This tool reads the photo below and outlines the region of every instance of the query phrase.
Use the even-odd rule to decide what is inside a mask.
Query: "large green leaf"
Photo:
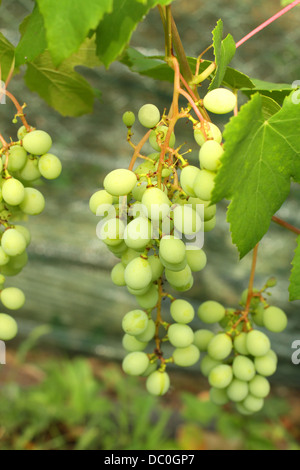
[[[38,6],[36,5],[31,15],[25,18],[25,19],[21,25],[20,28],[22,35],[21,39],[19,43],[16,48],[15,54],[16,60],[16,66],[32,61],[46,49],[47,45],[43,18],[39,11]]]
[[[2,33],[0,33],[0,53],[1,75],[1,80],[5,81],[12,65],[14,57],[14,52],[15,50],[13,45],[4,37]]]
[[[263,95],[268,96],[277,102],[282,105],[284,100],[286,96],[290,95],[293,88],[291,84],[278,84],[264,81],[256,79],[252,79],[254,86],[249,88],[248,86],[242,88],[242,92],[249,97],[254,93],[258,92]]]
[[[272,217],[281,206],[289,194],[291,177],[300,179],[300,119],[299,106],[293,104],[291,97],[286,98],[282,109],[270,117],[271,110],[276,111],[276,106],[270,102],[266,114],[266,102],[270,99],[257,94],[253,95],[250,101],[242,107],[238,116],[231,119],[224,132],[225,146],[225,152],[222,158],[222,165],[216,177],[216,184],[213,195],[213,203],[225,198],[231,200],[227,216],[231,226],[232,240],[237,245],[241,258],[250,251],[261,239],[267,231]]]
[[[213,31],[213,43],[215,58],[217,69],[214,77],[209,88],[211,90],[219,87],[223,81],[226,71],[228,65],[231,61],[235,54],[236,50],[236,46],[233,38],[229,33],[223,41],[223,24],[222,20],[219,20],[216,27]]]
[[[77,51],[91,29],[96,29],[104,14],[112,11],[113,0],[42,0],[36,0],[44,20],[48,45],[49,50],[55,65],[57,65]]]
[[[136,0],[114,0],[112,13],[106,14],[100,23],[97,32],[97,49],[99,57],[107,68],[110,64],[119,57],[130,40],[132,34],[138,25],[143,19],[150,9],[158,5],[165,5],[170,4],[172,0],[148,0],[144,4]]]
[[[290,298],[291,301],[300,299],[300,235],[297,240],[297,247],[295,251],[295,255],[292,263],[293,267],[290,279],[290,284],[289,288]]]

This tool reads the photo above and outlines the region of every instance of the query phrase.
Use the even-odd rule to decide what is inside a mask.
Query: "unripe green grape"
[[[248,350],[251,355],[256,357],[265,356],[269,351],[271,347],[271,344],[269,338],[263,333],[259,331],[253,330],[247,334],[247,341],[246,345]]]
[[[216,221],[216,217],[213,217],[211,220],[207,221],[205,221],[203,226],[204,230],[204,232],[209,232],[213,230],[215,228],[217,220]]]
[[[58,157],[52,154],[47,153],[41,156],[38,163],[38,167],[40,172],[43,177],[49,180],[57,179],[60,175],[62,170],[62,166],[61,162]]]
[[[144,209],[145,216],[151,219],[156,221],[164,219],[169,213],[170,209],[170,202],[167,195],[164,192],[157,188],[152,187],[146,190],[142,198],[142,202]]]
[[[177,264],[168,263],[161,255],[161,253],[159,254],[160,258],[160,259],[165,269],[168,269],[169,271],[178,272],[184,270],[187,266],[187,261],[186,257],[183,259],[181,263]]]
[[[277,307],[271,306],[264,310],[263,319],[264,324],[266,328],[270,331],[275,333],[279,333],[285,330],[288,322],[287,317],[284,311]]]
[[[125,269],[122,263],[117,263],[119,264],[115,265],[111,272],[111,278],[113,283],[118,286],[126,286],[124,272],[125,274]]]
[[[237,403],[236,406],[237,411],[242,415],[246,416],[250,416],[254,413],[246,409],[242,403]]]
[[[28,229],[25,227],[21,225],[15,225],[14,227],[17,231],[23,235],[26,241],[26,245],[29,246],[31,242],[31,235]]]
[[[24,125],[20,127],[17,133],[17,136],[19,140],[20,140],[24,139],[25,136],[28,132],[25,126]]]
[[[10,258],[5,252],[1,246],[0,248],[0,266],[2,266],[7,265],[10,260]]]
[[[147,346],[147,342],[143,342],[139,341],[136,337],[128,334],[125,334],[123,337],[122,344],[125,350],[130,352],[143,351]]]
[[[140,257],[132,260],[127,266],[125,270],[125,279],[126,285],[133,289],[142,289],[151,284],[152,277],[152,273],[151,268],[147,260]]]
[[[147,326],[143,333],[140,334],[135,337],[140,341],[147,342],[147,343],[153,339],[155,335],[156,329],[156,325],[155,323],[151,318],[148,322]]]
[[[226,390],[222,389],[218,389],[213,387],[210,391],[210,401],[216,405],[221,406],[226,405],[229,401]]]
[[[216,114],[224,114],[229,113],[233,111],[237,103],[237,98],[235,94],[231,91],[227,89],[221,88],[217,88],[207,93],[203,100],[203,105],[207,110]]]
[[[3,234],[1,240],[1,245],[3,249],[8,256],[15,256],[19,255],[25,251],[26,247],[26,241],[23,235],[20,233],[15,229],[7,229]]]
[[[192,275],[191,277],[185,285],[174,285],[170,283],[170,286],[175,290],[181,292],[185,292],[189,290],[193,287],[194,281],[194,279]]]
[[[204,200],[209,201],[211,200],[212,194],[215,184],[215,178],[216,174],[210,171],[206,170],[200,170],[199,173],[195,179],[194,184],[194,190],[197,197]]]
[[[190,269],[188,265],[182,270],[180,271],[174,271],[167,269],[165,271],[165,275],[167,280],[171,285],[179,288],[185,286],[189,283],[192,276],[191,270]]]
[[[6,180],[3,185],[2,188],[2,195],[4,200],[9,204],[13,206],[16,206],[20,204],[23,200],[25,196],[25,190],[23,184],[18,180],[14,178],[9,178],[11,179]]]
[[[206,355],[202,360],[200,365],[200,369],[202,373],[205,377],[208,377],[211,371],[216,367],[223,364],[222,363],[221,361],[218,361],[212,358],[208,355]]]
[[[277,366],[278,362],[278,358],[276,353],[272,350],[271,350],[266,354],[273,359]]]
[[[209,375],[208,379],[211,386],[218,389],[223,389],[227,388],[232,381],[233,379],[233,374],[232,369],[230,366],[226,365],[219,365],[212,369],[212,370]]]
[[[127,289],[129,293],[135,296],[142,296],[146,294],[149,290],[151,286],[151,282],[150,284],[145,286],[144,288],[138,289],[134,289],[130,287],[127,286]]]
[[[113,203],[113,198],[108,192],[104,190],[100,190],[95,193],[94,193],[90,199],[89,203],[89,207],[92,213],[96,215],[97,213],[98,207],[102,205],[112,205]]]
[[[169,375],[165,372],[155,371],[150,374],[146,382],[146,388],[149,393],[155,396],[161,396],[165,394],[166,394],[170,387],[170,382]]]
[[[122,327],[125,333],[129,334],[133,336],[137,336],[141,334],[146,330],[148,323],[148,317],[146,313],[141,310],[132,310],[125,315],[122,322]]]
[[[130,248],[127,248],[126,250],[123,254],[121,258],[122,263],[125,267],[134,259],[138,257],[140,257],[140,253]],[[125,246],[127,247],[127,245]]]
[[[52,146],[52,140],[49,134],[40,130],[36,130],[26,134],[23,139],[23,146],[28,153],[35,155],[43,155],[49,152],[49,151]]]
[[[146,370],[145,371],[141,376],[144,377],[148,377],[149,375],[157,370],[157,364],[155,361],[154,363],[150,363]]]
[[[152,128],[156,126],[160,121],[160,112],[159,110],[155,105],[151,104],[144,104],[140,109],[138,115],[139,122],[140,122],[142,126],[148,128]]]
[[[41,174],[39,170],[38,161],[36,157],[32,158],[28,158],[25,165],[18,173],[18,177],[23,180],[28,182],[32,182],[40,178]]]
[[[197,167],[189,165],[189,166],[184,167],[181,172],[180,179],[180,184],[184,192],[188,195],[192,197],[196,197],[196,195],[194,189],[194,183],[196,178],[200,171]]]
[[[194,343],[198,348],[201,352],[207,351],[208,345],[211,340],[215,336],[214,333],[208,330],[204,329],[201,329],[194,332]]]
[[[198,249],[197,247],[191,247],[187,246],[186,250],[186,254],[187,262],[192,272],[198,272],[204,269],[207,263],[207,257],[205,253],[202,249]]]
[[[243,406],[250,412],[254,413],[258,412],[262,409],[264,404],[264,400],[262,398],[258,398],[250,394],[249,394],[247,398],[242,402]]]
[[[259,305],[255,308],[254,312],[252,309],[251,313],[251,317],[253,321],[257,326],[264,327],[264,312],[265,310],[264,305],[263,303],[259,303]]]
[[[161,173],[162,177],[162,178],[166,178],[170,176],[172,173],[172,169],[168,167],[168,163],[164,163],[162,167]],[[155,172],[157,172],[159,171],[159,167],[160,163],[159,160],[155,165]]]
[[[149,138],[149,142],[153,149],[159,152],[161,151],[161,147],[165,141],[167,134],[168,130],[168,126],[158,126],[155,130],[151,131]],[[174,147],[176,140],[174,132],[172,132],[169,143],[169,147],[172,148]],[[160,145],[158,143],[159,141]]]
[[[144,180],[147,181],[147,179],[146,175],[154,173],[156,171],[155,167],[156,163],[154,161],[150,160],[143,161],[134,171],[135,174],[140,176],[140,180]]]
[[[152,233],[150,221],[144,217],[138,217],[131,221],[126,227],[124,234],[124,239],[127,246],[137,251],[143,251],[149,243],[151,239],[151,233]]]
[[[158,290],[157,286],[152,284],[150,288],[146,293],[146,294],[140,296],[136,296],[136,299],[140,307],[147,310],[147,309],[151,309],[155,307],[158,302],[159,298]]]
[[[234,338],[234,349],[240,354],[245,356],[249,355],[249,352],[247,348],[247,333],[242,332]]]
[[[17,288],[10,287],[3,290],[2,289],[1,296],[1,301],[3,305],[7,308],[11,310],[17,310],[23,307],[23,306],[25,302],[25,296],[22,290],[21,290]]]
[[[149,365],[149,360],[148,355],[143,352],[138,352],[132,352],[127,355],[124,359],[122,365],[123,370],[126,374],[134,376],[138,376],[143,374],[146,370]]]
[[[164,269],[164,267],[160,260],[158,256],[152,255],[148,257],[148,261],[150,265],[152,272],[152,282],[156,281],[162,276]]]
[[[206,136],[205,136],[201,125],[199,123],[198,125],[194,130],[194,136],[195,140],[200,147],[208,140],[213,140],[219,143],[219,145],[222,141],[222,134],[220,130],[217,126],[212,123],[205,121],[204,124],[204,128]]]
[[[123,123],[124,123],[126,127],[132,127],[135,122],[135,114],[133,112],[129,111],[128,111],[124,113],[122,117]]]
[[[173,359],[175,364],[181,367],[189,367],[197,363],[200,358],[200,352],[198,348],[193,344],[190,345],[182,348],[176,348],[173,353]]]
[[[147,188],[147,182],[145,181],[142,182],[138,181],[132,191],[132,195],[135,200],[141,202],[142,200],[142,198]]]
[[[233,373],[236,378],[242,381],[246,381],[247,382],[251,381],[254,377],[256,372],[254,363],[248,357],[244,356],[236,356],[233,362]]]
[[[209,205],[212,203],[209,201],[204,201],[203,199],[197,198],[189,198],[188,203],[191,204],[194,210],[197,210],[200,216],[203,217],[203,213],[202,215],[203,210],[198,206],[203,205],[204,207],[204,220],[205,222],[211,220],[216,214],[216,205]]]
[[[174,225],[178,232],[188,236],[195,235],[200,231],[202,223],[199,214],[191,208],[185,205],[181,206],[178,205],[173,211],[173,215]]]
[[[11,147],[9,151],[8,170],[11,171],[18,171],[22,169],[25,165],[27,160],[27,153],[25,149],[19,145],[16,145]],[[4,154],[4,159],[6,159],[6,157]]]
[[[217,360],[223,360],[228,356],[229,356],[232,350],[232,340],[227,334],[221,333],[222,334],[218,334],[212,338],[208,345],[207,349],[209,356]]]
[[[11,256],[8,263],[4,266],[1,267],[1,271],[3,275],[10,276],[14,276],[20,273],[25,265],[27,264],[28,260],[28,255],[25,250],[24,252],[19,255],[15,256]]]
[[[33,188],[25,188],[25,195],[20,207],[23,212],[28,215],[39,215],[44,210],[45,206],[45,201],[44,197],[41,192]]]
[[[107,245],[115,246],[122,243],[124,235],[125,226],[122,220],[117,218],[108,219],[104,224],[100,224],[100,229],[98,233],[98,237]]]
[[[258,398],[265,398],[269,395],[270,391],[270,384],[268,380],[264,377],[259,375],[257,375],[250,381],[249,386],[250,393],[254,396]]]
[[[247,397],[249,392],[249,388],[247,382],[239,380],[240,379],[233,379],[227,390],[227,394],[230,400],[234,402],[241,402]]]
[[[189,323],[194,319],[195,313],[193,306],[187,301],[182,299],[177,299],[171,303],[170,312],[172,317],[175,322],[185,324]]]
[[[161,239],[160,244],[159,252],[163,260],[168,263],[176,265],[181,263],[185,260],[186,254],[186,250],[185,245],[182,240],[178,239],[173,236],[166,236]]]
[[[202,303],[198,309],[198,316],[204,323],[211,324],[219,322],[224,318],[226,311],[224,307],[219,303],[214,301],[207,301],[203,303]]]
[[[135,173],[129,170],[125,169],[117,169],[112,171],[105,177],[103,185],[106,191],[113,196],[124,196],[128,194],[132,191],[136,184],[137,180]]]
[[[5,341],[11,340],[12,339],[16,336],[18,331],[18,327],[16,321],[10,316],[4,313],[0,314],[0,340]]]
[[[217,142],[213,140],[207,140],[202,146],[199,152],[199,158],[201,169],[204,169],[215,172],[217,171],[220,165],[220,159],[224,152],[222,146]]]
[[[122,256],[127,250],[128,249],[127,246],[123,240],[121,240],[123,241],[119,244],[115,246],[109,246],[107,245],[108,248],[117,258],[121,258]]]
[[[185,324],[175,323],[171,325],[170,326],[168,330],[168,338],[171,344],[176,348],[185,348],[193,343],[194,338],[194,334],[192,329],[187,325]]]
[[[273,375],[276,371],[277,367],[277,363],[273,356],[272,351],[269,351],[265,356],[257,357],[255,359],[255,366],[257,373],[265,377],[268,377]]]

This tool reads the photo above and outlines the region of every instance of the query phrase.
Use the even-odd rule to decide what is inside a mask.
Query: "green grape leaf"
[[[38,6],[36,5],[31,15],[25,18],[25,19],[20,26],[20,29],[22,36],[20,41],[16,48],[15,54],[16,60],[16,66],[22,65],[28,61],[32,61],[43,52],[47,47],[47,43],[45,34],[44,21],[42,16],[39,11]]]
[[[238,248],[241,257],[245,256],[261,239],[268,230],[272,217],[281,206],[289,194],[291,177],[300,179],[300,134],[298,130],[300,126],[300,119],[299,106],[294,104],[291,97],[286,98],[282,108],[270,116],[271,112],[277,109],[272,102],[267,105],[268,97],[263,97],[257,93],[251,97],[250,101],[242,107],[238,115],[232,118],[225,128],[224,136],[225,144],[221,167],[216,177],[216,183],[212,199],[213,204],[224,198],[231,199],[227,215],[231,228],[233,242]]]
[[[73,66],[82,66],[91,68],[98,67],[103,65],[98,57],[96,53],[95,34],[89,38],[87,37],[80,47],[78,51],[76,52],[69,58],[64,61],[64,64],[69,64]]]
[[[78,50],[80,46],[88,34],[90,30],[96,29],[99,23],[105,14],[111,12],[113,7],[113,0],[63,0],[36,0],[44,21],[48,46],[54,65],[58,65],[65,59],[69,57]]]
[[[241,90],[246,96],[250,97],[254,93],[258,92],[261,94],[269,97],[276,101],[278,104],[282,105],[285,98],[290,94],[293,89],[293,86],[289,84],[280,84],[268,82],[256,79],[251,79],[255,87],[249,87],[247,86],[242,88]]]
[[[29,63],[25,77],[25,81],[30,90],[37,92],[48,104],[64,116],[70,116],[75,117],[92,112],[95,96],[95,92],[85,79],[73,69],[79,63],[74,59],[70,58],[58,67],[55,67],[49,52],[47,51],[31,62]]]
[[[1,80],[5,81],[9,72],[14,59],[14,55],[15,51],[14,46],[4,37],[2,33],[0,33],[0,53],[1,75]]]
[[[290,292],[290,301],[299,300],[300,300],[300,235],[297,239],[297,247],[295,251],[295,255],[293,260],[292,263],[293,266],[290,279],[289,294]]]
[[[213,43],[215,58],[216,65],[217,67],[215,75],[210,85],[209,89],[212,90],[219,87],[223,81],[226,71],[228,65],[231,61],[235,54],[236,50],[236,46],[233,38],[229,33],[223,41],[223,24],[222,20],[219,20],[216,27],[213,31]]]
[[[230,88],[239,90],[245,88],[250,89],[249,92],[252,88],[256,88],[254,83],[248,76],[241,72],[233,68],[229,67],[227,67],[223,80],[222,85]]]
[[[97,52],[100,59],[107,68],[115,60],[119,57],[130,40],[132,34],[138,25],[151,8],[153,8],[159,4],[164,5],[170,4],[172,0],[147,0],[147,2],[142,4],[136,0],[114,0],[113,12],[104,16],[97,30]]]

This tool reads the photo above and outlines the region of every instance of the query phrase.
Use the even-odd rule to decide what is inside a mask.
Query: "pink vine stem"
[[[284,8],[255,29],[243,38],[238,42],[236,44],[236,48],[237,48],[243,44],[249,39],[278,19],[286,13],[296,6],[300,4],[300,0],[295,0],[294,2]]]

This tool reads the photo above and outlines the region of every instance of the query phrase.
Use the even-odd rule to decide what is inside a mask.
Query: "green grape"
[[[27,153],[24,148],[19,145],[16,145],[11,147],[9,151],[8,170],[11,171],[18,171],[22,169],[25,165],[27,160]],[[4,162],[6,158],[4,154]]]
[[[169,177],[172,173],[172,169],[168,167],[168,163],[167,162],[163,164],[161,172],[162,178],[164,178]],[[159,170],[159,166],[160,162],[158,161],[155,165],[155,172],[158,172]]]
[[[199,158],[201,169],[204,169],[215,172],[217,171],[220,165],[220,159],[224,152],[222,146],[217,142],[213,140],[209,140],[204,143],[199,152]]]
[[[157,188],[152,187],[147,189],[144,194],[142,198],[142,203],[144,207],[143,209],[145,216],[155,221],[161,220],[165,218],[169,214],[170,208],[170,202],[167,195],[164,192]]]
[[[0,340],[5,341],[7,341],[13,339],[17,334],[18,329],[16,321],[10,316],[4,313],[0,314]]]
[[[259,303],[259,304],[255,309],[254,311],[251,311],[251,316],[254,323],[258,326],[264,327],[264,312],[265,310],[264,305],[263,303]]]
[[[5,252],[1,246],[0,248],[0,266],[2,266],[7,265],[10,260],[10,258]]]
[[[259,331],[253,330],[247,334],[247,341],[246,345],[248,350],[251,355],[256,357],[265,356],[271,348],[271,344],[269,338],[263,333]]]
[[[185,235],[189,236],[194,235],[194,236],[200,231],[202,223],[201,224],[201,219],[198,213],[191,208],[185,205],[181,206],[178,205],[173,211],[173,215],[174,225],[178,232]]]
[[[136,184],[137,180],[135,173],[129,170],[125,169],[117,169],[112,171],[105,177],[103,185],[106,191],[113,196],[124,196],[128,194],[132,191]]]
[[[250,393],[254,396],[258,398],[265,398],[269,395],[270,391],[270,384],[268,380],[264,377],[259,375],[257,375],[250,381],[249,386]]]
[[[197,247],[191,246],[192,247],[187,246],[186,249],[186,257],[188,265],[190,268],[192,272],[198,272],[204,269],[207,263],[207,257],[205,253],[202,249],[198,249]]]
[[[165,394],[166,394],[170,387],[170,382],[169,375],[165,372],[155,371],[150,374],[146,382],[146,387],[148,392],[153,395],[156,396],[161,396]]]
[[[194,190],[197,197],[206,201],[210,201],[212,196],[212,194],[215,184],[215,178],[216,174],[210,171],[206,170],[200,170],[199,173],[195,179],[194,184]]]
[[[206,355],[202,360],[201,362],[200,369],[202,373],[205,377],[208,377],[211,371],[216,367],[223,364],[222,363],[221,361],[218,361],[212,358],[208,355]]]
[[[104,190],[100,190],[95,193],[94,193],[90,199],[89,204],[90,209],[93,214],[97,215],[97,213],[99,206],[106,205],[112,205],[113,203],[113,198],[108,192]]]
[[[210,401],[216,405],[221,406],[226,405],[229,401],[226,391],[226,390],[223,389],[211,388],[210,393]]]
[[[236,406],[237,411],[242,415],[246,416],[250,416],[253,415],[253,412],[251,412],[245,408],[243,404],[241,403],[237,403]]]
[[[190,345],[182,348],[176,348],[173,353],[173,359],[175,364],[181,367],[189,367],[197,363],[200,358],[200,352],[198,348],[193,344]]]
[[[23,306],[25,302],[25,296],[23,292],[20,289],[11,287],[12,288],[7,288],[1,291],[1,301],[3,305],[7,308],[11,310],[17,310],[23,307]]]
[[[214,217],[208,221],[205,221],[204,224],[204,232],[209,232],[213,230],[215,228],[217,220],[216,221],[216,217]]]
[[[272,306],[271,306],[264,310],[263,319],[264,324],[266,328],[270,331],[275,333],[279,333],[285,330],[288,322],[287,317],[284,311],[279,308]]]
[[[233,375],[232,368],[228,365],[223,365],[223,364],[217,366],[213,368],[209,375],[208,379],[211,386],[218,389],[223,389],[227,388],[232,381],[233,379]]]
[[[209,201],[205,201],[199,198],[189,198],[188,203],[192,205],[193,209],[197,211],[201,217],[203,219],[202,206],[200,210],[201,205],[205,206],[204,207],[204,222],[206,222],[212,219],[216,214],[216,205],[209,205],[212,203]]]
[[[250,412],[254,413],[258,412],[262,409],[264,404],[264,400],[262,398],[258,398],[249,394],[247,398],[242,403],[245,408]]]
[[[170,283],[170,286],[175,290],[181,292],[185,292],[189,290],[193,287],[194,281],[193,276],[191,276],[191,277],[185,285],[180,285],[182,286],[176,285],[174,285]]]
[[[25,165],[22,169],[18,174],[18,177],[23,180],[27,182],[32,182],[40,178],[41,174],[39,170],[38,161],[39,160],[35,157],[33,158],[28,158],[28,159]]]
[[[99,225],[100,230],[97,229],[97,234],[100,239],[106,244],[111,246],[115,246],[120,244],[123,240],[125,228],[125,226],[122,220],[117,218],[112,218],[103,223]]]
[[[121,258],[122,263],[125,267],[134,259],[138,257],[140,257],[140,253],[130,248],[127,248],[126,250],[123,254]],[[127,245],[125,246],[127,247]]]
[[[23,184],[18,180],[14,178],[11,178],[7,180],[6,179],[2,187],[2,194],[5,201],[9,204],[13,206],[17,206],[18,205],[23,201],[25,194],[25,190]]]
[[[242,402],[248,395],[249,391],[249,387],[247,383],[247,382],[239,380],[240,379],[233,379],[227,390],[227,394],[229,399],[234,402]]]
[[[16,256],[21,254],[25,251],[26,247],[26,241],[23,235],[20,233],[15,229],[7,229],[3,234],[1,240],[1,245],[5,253],[9,256]]]
[[[167,269],[165,271],[165,275],[167,280],[173,287],[180,288],[185,286],[190,282],[192,275],[191,271],[188,265],[182,270],[180,271],[174,271]]]
[[[113,283],[118,286],[126,286],[124,272],[125,274],[125,269],[122,263],[117,263],[119,264],[115,265],[111,272],[111,278]]]
[[[234,349],[240,354],[245,356],[249,355],[249,352],[247,348],[247,333],[242,332],[234,338]]]
[[[154,337],[155,336],[156,326],[153,320],[151,319],[150,319],[144,332],[138,335],[137,338],[140,341],[147,342],[151,341]]]
[[[129,334],[133,336],[137,336],[141,334],[146,330],[148,323],[148,317],[146,313],[141,310],[132,310],[125,315],[122,322],[122,327],[125,333]]]
[[[148,257],[148,261],[150,265],[152,272],[152,282],[154,282],[158,280],[162,275],[164,270],[164,267],[160,260],[158,256],[154,255],[152,255]]]
[[[127,246],[123,240],[121,243],[115,246],[109,246],[107,245],[108,248],[116,257],[121,258],[122,256],[127,250],[128,249]]]
[[[38,167],[40,172],[43,177],[49,180],[57,179],[60,175],[62,170],[62,166],[61,162],[58,157],[52,154],[47,153],[41,156],[38,163]]]
[[[151,239],[152,232],[151,228],[151,224],[149,220],[143,217],[138,217],[131,221],[126,227],[124,234],[124,239],[127,246],[137,251],[143,251],[149,243]]]
[[[261,376],[267,377],[272,376],[276,371],[277,367],[277,363],[273,355],[273,351],[269,351],[265,356],[256,357],[255,360],[255,368],[258,374],[263,375]]]
[[[136,352],[132,352],[127,355],[124,359],[122,365],[123,370],[126,374],[134,376],[138,376],[143,374],[146,370],[149,365],[149,359],[146,353],[138,351]]]
[[[20,273],[25,265],[27,264],[28,260],[28,256],[25,250],[22,254],[15,256],[10,257],[9,261],[6,265],[1,267],[1,271],[3,275],[10,276],[14,276]]]
[[[151,284],[148,285],[141,289],[133,289],[127,286],[127,289],[129,293],[135,296],[142,296],[146,294],[149,290],[151,286]]]
[[[155,165],[156,165],[154,161],[152,159],[151,161],[147,160],[146,160],[135,169],[134,172],[135,174],[140,176],[140,180],[145,181],[147,181],[147,176],[145,175],[150,175],[154,173],[155,173],[156,170]]]
[[[211,340],[215,336],[214,333],[208,330],[204,329],[201,329],[194,332],[194,343],[198,348],[201,351],[199,352],[203,352],[207,351],[208,345]]]
[[[140,109],[138,115],[139,122],[140,122],[142,126],[148,128],[152,128],[156,126],[160,121],[160,112],[159,110],[155,105],[151,104],[144,104]]]
[[[276,353],[272,350],[270,350],[267,355],[273,359],[277,366],[278,362],[278,358]]]
[[[34,131],[30,132],[25,135],[22,142],[25,149],[29,154],[38,155],[43,155],[49,152],[49,151],[52,146],[52,140],[50,136],[46,132],[39,130]]]
[[[188,166],[184,167],[181,172],[180,179],[180,184],[183,190],[187,195],[192,197],[196,197],[196,195],[194,191],[194,183],[196,178],[200,171],[197,167],[188,165],[190,166]]]
[[[232,340],[227,334],[223,333],[219,334],[218,334],[212,338],[208,345],[207,350],[209,355],[214,359],[219,360],[223,360],[228,356],[229,356],[232,350]]]
[[[222,134],[220,130],[217,126],[212,123],[205,121],[204,124],[204,128],[206,136],[204,134],[203,129],[201,124],[198,124],[194,130],[194,136],[195,140],[200,147],[208,140],[212,139],[213,140],[219,143],[223,142],[222,141]]]
[[[152,284],[150,288],[146,293],[146,294],[140,296],[136,296],[136,299],[140,307],[144,309],[150,309],[154,308],[157,304],[159,299],[158,289],[157,286]]]
[[[189,323],[194,319],[195,313],[193,306],[187,301],[182,299],[177,299],[171,303],[170,311],[171,315],[175,322],[185,324]]]
[[[17,133],[17,136],[19,140],[22,140],[28,132],[25,126],[24,125],[20,127]]]
[[[142,182],[138,181],[132,191],[132,195],[135,200],[141,202],[142,200],[142,198],[147,188],[147,183],[146,181]]]
[[[168,126],[158,126],[155,130],[151,131],[149,138],[149,142],[153,149],[159,152],[161,151],[161,147],[162,145],[165,141],[167,134],[168,130]],[[176,145],[175,144],[176,140],[174,132],[172,132],[169,143],[169,147],[172,148]]]
[[[133,112],[129,111],[128,111],[124,113],[122,117],[123,123],[124,123],[126,127],[132,127],[135,122],[135,114]]]
[[[31,235],[28,229],[25,227],[21,225],[15,225],[14,227],[17,231],[23,235],[26,241],[26,245],[29,246],[31,242]]]
[[[28,215],[39,215],[44,210],[45,206],[45,201],[44,197],[41,192],[33,188],[25,188],[25,195],[20,207],[23,212]]]
[[[136,337],[128,334],[125,334],[123,337],[122,344],[125,350],[129,352],[143,351],[147,346],[147,342],[143,342],[139,341]]]
[[[211,324],[219,322],[224,318],[226,311],[224,307],[219,303],[214,301],[207,301],[203,303],[202,303],[200,307],[198,309],[198,316],[204,323]]]
[[[150,363],[146,370],[141,376],[143,377],[147,377],[152,373],[157,370],[157,364],[155,361],[154,363]]]
[[[152,273],[151,268],[147,260],[139,257],[132,260],[127,266],[125,270],[125,279],[126,285],[133,289],[142,289],[150,285],[152,278]]]
[[[233,362],[233,373],[236,378],[242,381],[250,382],[254,377],[255,375],[255,368],[254,364],[252,360],[245,356],[236,356]]]
[[[186,257],[186,250],[185,245],[182,240],[178,239],[173,236],[166,236],[161,239],[160,244],[159,253],[162,260],[172,265],[178,265],[185,261]]]
[[[168,328],[168,338],[171,344],[176,348],[185,348],[193,343],[194,339],[194,334],[192,329],[187,325],[186,324],[174,323]]]
[[[248,295],[248,289],[245,289],[242,293],[240,301],[240,303],[242,306],[246,306]],[[259,297],[252,297],[250,305],[250,307],[254,309],[259,305],[260,301]],[[257,293],[259,292],[258,289],[253,288],[253,293]]]
[[[237,96],[231,91],[227,89],[221,88],[217,88],[207,93],[203,100],[203,105],[207,110],[216,114],[224,114],[229,113],[233,111],[237,104]]]

